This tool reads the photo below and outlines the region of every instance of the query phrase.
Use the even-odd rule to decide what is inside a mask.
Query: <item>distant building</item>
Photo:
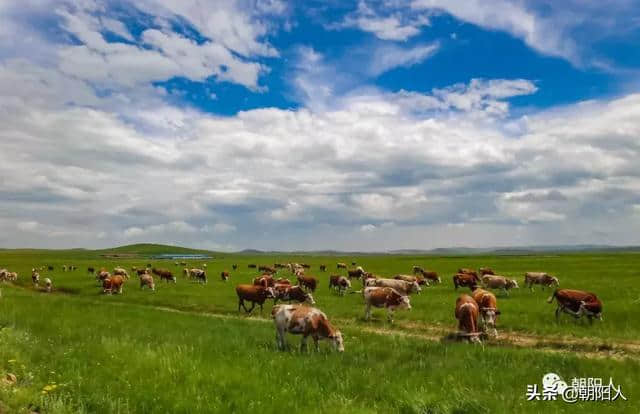
[[[151,256],[152,259],[157,259],[178,260],[198,260],[213,259],[210,256],[202,254],[160,254]]]

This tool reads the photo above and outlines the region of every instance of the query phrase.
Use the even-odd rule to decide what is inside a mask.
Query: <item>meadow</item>
[[[578,412],[640,412],[640,325],[633,311],[640,302],[640,254],[632,253],[436,257],[432,256],[295,256],[215,254],[207,263],[209,283],[203,286],[185,279],[172,261],[149,260],[148,255],[160,252],[161,247],[139,246],[117,251],[58,251],[12,250],[0,251],[0,266],[20,273],[17,284],[0,284],[0,374],[12,373],[18,378],[16,384],[0,386],[0,412],[100,413],[275,412],[413,413]],[[291,351],[277,352],[269,300],[262,315],[257,307],[251,315],[238,312],[234,285],[248,282],[259,273],[246,267],[249,263],[266,264],[292,261],[310,263],[310,274],[321,279],[315,302],[345,334],[345,353],[337,354],[324,342],[320,352],[299,353],[299,336],[288,336]],[[508,297],[498,293],[498,303],[502,313],[497,323],[501,338],[475,346],[446,339],[457,328],[453,314],[456,297],[469,289],[454,290],[450,277],[458,267],[478,268],[485,265],[522,283],[524,272],[542,270],[558,276],[561,287],[589,290],[597,294],[604,303],[604,320],[588,324],[565,315],[556,323],[553,306],[545,302],[551,291],[514,289]],[[375,310],[372,321],[363,321],[364,308],[360,294],[340,296],[328,290],[327,280],[337,263],[354,261],[373,273],[386,276],[409,272],[414,264],[439,272],[444,283],[427,288],[421,294],[412,296],[412,310],[397,312],[394,325],[387,324],[383,310]],[[566,378],[598,376],[622,385],[627,401],[568,404],[561,401],[526,401],[527,384],[538,383],[546,372],[555,372]],[[157,282],[156,291],[140,290],[135,276],[125,286],[123,295],[104,296],[87,267],[143,266],[150,263],[179,273],[176,285]],[[40,272],[54,281],[54,292],[49,295],[31,287],[30,268],[53,264],[55,270]],[[220,282],[219,272],[230,270],[231,281]],[[75,272],[62,272],[63,264],[78,266]],[[328,265],[327,273],[318,272],[319,263]],[[189,267],[200,267],[203,261],[193,261]],[[117,259],[106,254],[127,254]]]

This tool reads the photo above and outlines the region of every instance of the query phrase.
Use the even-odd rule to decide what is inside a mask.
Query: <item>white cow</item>
[[[344,351],[343,339],[340,331],[335,329],[331,324],[325,314],[316,308],[310,307],[303,305],[275,305],[272,310],[276,331],[276,338],[279,349],[284,350],[286,347],[285,332],[304,335],[301,341],[301,351],[306,350],[306,343],[309,336],[313,338],[317,351],[319,349],[318,345],[318,341],[322,339],[327,339],[331,340],[335,348],[340,352]]]

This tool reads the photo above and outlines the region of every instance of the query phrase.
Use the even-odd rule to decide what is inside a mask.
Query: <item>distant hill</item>
[[[134,244],[130,245],[126,245],[112,248],[97,250],[94,252],[104,255],[116,255],[120,254],[129,255],[141,255],[145,256],[149,255],[170,254],[174,253],[177,254],[209,254],[213,253],[212,251],[175,246],[158,244]]]

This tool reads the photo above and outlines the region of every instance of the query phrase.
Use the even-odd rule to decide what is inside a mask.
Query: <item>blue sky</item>
[[[440,0],[315,1],[255,0],[29,0],[0,4],[0,198],[7,214],[0,218],[0,246],[93,247],[148,241],[230,250],[246,248],[380,250],[453,246],[492,246],[589,243],[640,244],[640,171],[638,166],[640,122],[640,4],[626,0],[608,4],[595,1],[471,0],[463,3]]]

